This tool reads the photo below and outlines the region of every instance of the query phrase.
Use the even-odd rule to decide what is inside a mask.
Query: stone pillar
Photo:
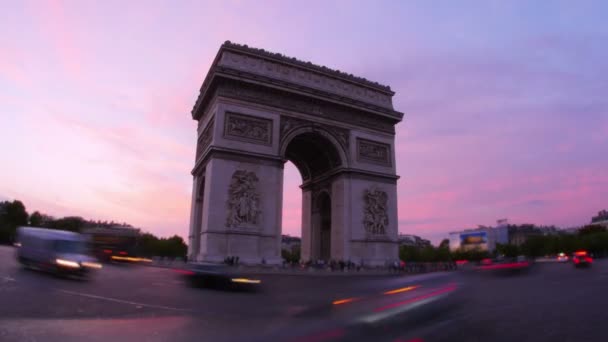
[[[308,261],[312,260],[312,217],[311,213],[312,203],[312,192],[309,190],[302,190],[302,213],[301,224],[302,228],[301,245],[301,259],[304,261]]]
[[[280,251],[280,229],[281,218],[280,211],[281,205],[282,167],[278,164],[258,164],[237,160],[214,158],[206,165],[206,180],[205,197],[203,201],[203,213],[200,261],[221,262],[228,256],[238,256],[242,263],[258,264],[263,261],[269,264],[277,264],[281,262]]]
[[[332,259],[337,260],[342,260],[347,261],[350,257],[350,232],[351,224],[350,189],[350,179],[346,176],[339,176],[331,183],[332,203]]]
[[[197,192],[197,176],[193,176],[193,181],[191,201],[191,208],[189,229],[188,244],[189,245],[188,252],[188,260],[195,260],[198,253],[198,249],[197,249],[195,236],[198,234],[196,225],[195,221],[197,206],[196,198]]]

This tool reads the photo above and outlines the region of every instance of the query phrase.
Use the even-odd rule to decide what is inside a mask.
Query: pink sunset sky
[[[0,167],[0,200],[21,199],[30,211],[38,210],[54,216],[77,215],[92,219],[125,221],[161,236],[176,234],[187,237],[197,123],[189,115],[204,77],[221,43],[227,40],[262,48],[351,73],[388,85],[396,92],[394,107],[406,115],[397,128],[396,143],[399,205],[399,231],[438,240],[451,231],[506,218],[515,223],[553,224],[564,227],[586,224],[595,213],[608,206],[608,7],[607,1],[463,1],[456,3],[444,1],[72,1],[6,1],[0,12],[0,139],[3,161]],[[284,233],[300,236],[300,175],[290,163],[285,170]]]

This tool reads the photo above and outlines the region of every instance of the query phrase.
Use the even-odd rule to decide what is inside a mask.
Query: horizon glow
[[[348,72],[390,86],[395,91],[394,108],[406,114],[397,128],[396,143],[400,232],[419,235],[437,242],[453,230],[493,224],[497,219],[508,218],[512,222],[571,227],[586,224],[599,210],[607,208],[608,180],[608,96],[608,24],[604,19],[608,3],[597,1],[576,2],[464,1],[453,7],[449,2],[413,1],[409,2],[315,1],[304,3],[265,1],[263,6],[255,2],[145,1],[120,2],[115,0],[101,3],[70,1],[29,1],[6,3],[0,16],[0,135],[4,156],[0,174],[0,199],[21,199],[30,213],[36,210],[55,216],[78,215],[88,219],[126,222],[161,236],[188,236],[193,165],[196,139],[196,124],[189,115],[205,75],[221,43],[226,40],[257,47]],[[285,167],[283,233],[300,236],[301,205],[299,172],[289,163]]]

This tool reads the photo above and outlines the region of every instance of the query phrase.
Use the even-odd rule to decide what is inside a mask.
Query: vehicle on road
[[[31,227],[18,227],[17,234],[18,248],[16,253],[17,259],[23,266],[30,268],[54,273],[62,275],[71,275],[85,277],[91,274],[93,271],[102,267],[93,256],[90,256],[86,238],[83,235],[73,232]]]
[[[564,263],[569,261],[569,256],[562,252],[558,254],[557,258],[557,262]]]
[[[176,272],[186,278],[190,285],[197,287],[202,287],[232,290],[255,290],[259,288],[261,284],[261,280],[246,276],[238,272],[233,268],[227,265],[207,263],[199,264],[188,264],[186,268],[176,269]]]
[[[140,233],[139,229],[128,227],[117,226],[115,227],[94,227],[85,229],[83,234],[89,237],[91,244],[93,254],[100,260],[104,262],[128,262],[135,263],[143,260],[139,255],[139,247]]]
[[[522,273],[529,270],[533,264],[523,256],[520,256],[516,258],[487,259],[483,259],[475,269],[479,272],[485,273],[496,274],[515,274]]]
[[[580,268],[585,267],[589,267],[593,264],[593,260],[590,254],[586,251],[582,250],[583,251],[578,251],[573,254],[572,260],[575,267]]]

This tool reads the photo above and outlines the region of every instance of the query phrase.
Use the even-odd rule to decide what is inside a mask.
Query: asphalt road
[[[590,269],[578,270],[567,264],[552,264],[538,265],[530,273],[509,277],[458,272],[412,276],[301,276],[271,275],[261,276],[263,286],[261,291],[254,293],[228,292],[188,287],[176,273],[169,269],[142,266],[108,265],[89,281],[77,281],[21,269],[14,259],[14,249],[0,246],[0,341],[263,341],[267,340],[328,341],[344,336],[354,322],[373,321],[386,317],[384,309],[391,314],[397,309],[403,311],[389,324],[375,330],[353,335],[356,340],[394,340],[407,341],[417,338],[431,341],[608,341],[608,330],[603,328],[608,318],[607,307],[608,262],[599,261]],[[444,293],[449,286],[458,287],[450,301],[443,299],[428,303],[428,298]],[[344,303],[331,305],[334,300],[353,299]],[[383,293],[395,289],[403,291],[388,295]],[[422,315],[421,307],[434,308]]]

